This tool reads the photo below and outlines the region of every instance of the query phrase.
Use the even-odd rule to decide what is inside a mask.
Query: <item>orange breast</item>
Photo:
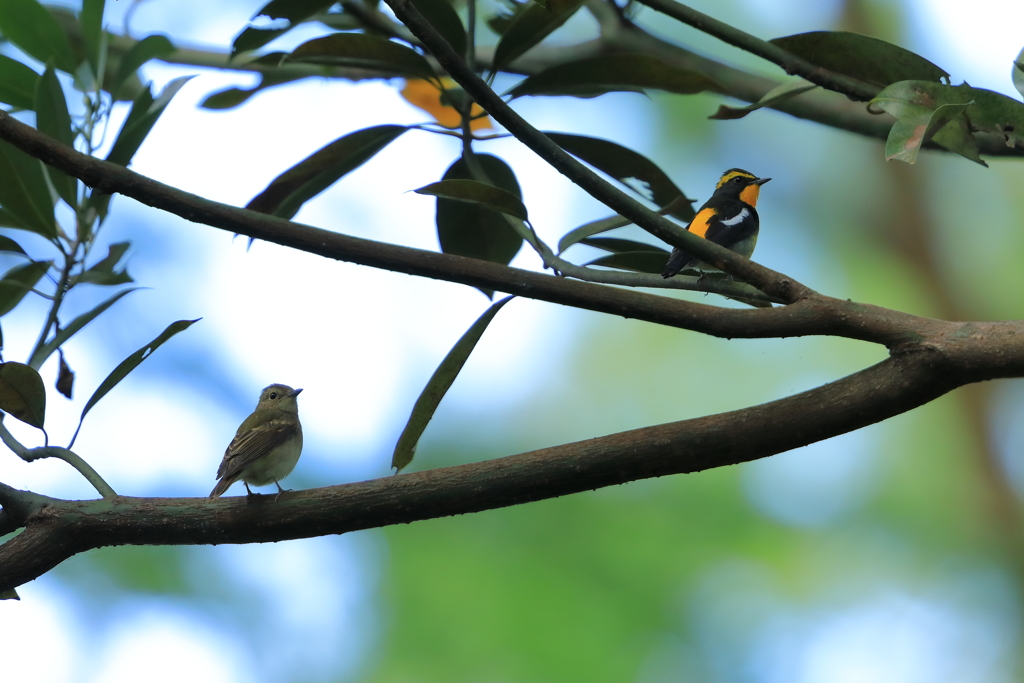
[[[706,234],[709,228],[709,224],[711,220],[716,214],[716,210],[709,208],[704,208],[699,211],[688,227],[689,231],[706,239]]]

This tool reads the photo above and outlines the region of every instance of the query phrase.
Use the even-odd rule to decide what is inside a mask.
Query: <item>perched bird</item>
[[[713,194],[699,210],[686,229],[691,232],[749,258],[752,254],[757,240],[759,228],[759,218],[755,207],[761,186],[772,178],[759,178],[745,170],[735,168],[727,171],[722,175]],[[661,275],[665,278],[672,277],[685,268],[698,268],[714,269],[686,251],[675,247]]]
[[[263,389],[255,411],[242,422],[226,451],[217,473],[218,483],[211,493],[209,498],[218,498],[236,481],[241,478],[249,495],[253,495],[248,485],[262,486],[274,483],[278,488],[278,496],[282,491],[279,482],[293,470],[301,453],[303,439],[296,398],[303,389],[294,389],[282,384],[274,384]]]

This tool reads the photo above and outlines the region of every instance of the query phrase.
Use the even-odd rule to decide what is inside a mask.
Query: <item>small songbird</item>
[[[752,254],[758,237],[759,221],[756,205],[761,186],[772,178],[759,178],[744,170],[735,168],[727,171],[722,175],[713,194],[697,213],[687,228],[691,232],[749,258]],[[662,273],[663,278],[672,277],[685,268],[716,269],[684,250],[674,248]]]
[[[236,481],[242,479],[249,496],[253,495],[248,485],[263,486],[273,483],[278,486],[278,496],[283,490],[278,482],[293,470],[300,456],[303,439],[296,398],[303,389],[294,389],[282,384],[273,384],[262,390],[256,410],[242,422],[226,451],[217,473],[218,483],[211,493],[209,498],[218,498]]]

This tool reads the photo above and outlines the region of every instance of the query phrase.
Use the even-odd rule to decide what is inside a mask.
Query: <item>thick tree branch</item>
[[[954,336],[931,348],[895,356],[839,381],[784,399],[741,410],[640,429],[503,458],[349,484],[284,494],[276,503],[271,495],[247,504],[245,498],[203,499],[140,499],[121,497],[111,500],[49,502],[27,517],[25,531],[0,547],[0,593],[39,576],[78,552],[111,545],[165,545],[269,542],[339,533],[517,505],[647,478],[698,471],[758,459],[873,424],[926,403],[964,383],[987,378],[992,369],[964,371],[978,346],[994,342]],[[1024,355],[1018,347],[1011,367],[1016,374],[1024,374]],[[0,503],[21,492],[0,486]]]
[[[338,260],[500,291],[514,295],[691,330],[724,338],[758,338],[821,335],[840,336],[897,347],[960,328],[964,324],[939,321],[872,306],[816,295],[785,307],[752,310],[724,308],[562,278],[473,259],[361,239],[210,201],[158,182],[122,167],[79,153],[0,111],[0,137],[31,155],[103,192],[123,194],[143,203],[196,222]]]

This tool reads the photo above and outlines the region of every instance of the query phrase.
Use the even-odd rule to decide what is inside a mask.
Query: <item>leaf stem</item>
[[[20,443],[9,431],[3,423],[3,415],[0,415],[0,439],[16,454],[27,462],[50,457],[63,460],[76,469],[97,491],[104,498],[110,498],[117,497],[116,493],[94,469],[81,457],[69,449],[53,446],[29,448]]]

